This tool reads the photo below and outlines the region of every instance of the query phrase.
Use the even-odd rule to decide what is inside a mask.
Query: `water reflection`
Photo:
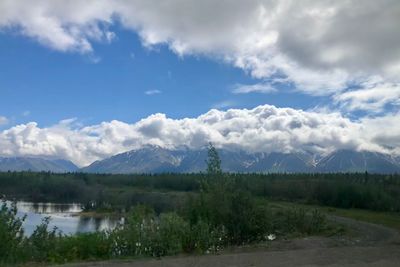
[[[90,217],[80,217],[77,225],[77,229],[76,232],[89,232],[106,230],[115,228],[116,227],[118,223],[122,222],[122,220],[120,219],[101,218],[95,217],[96,218]]]
[[[21,218],[26,215],[26,218],[23,227],[27,236],[31,235],[36,228],[36,226],[40,224],[45,217],[49,217],[51,218],[49,226],[51,229],[55,227],[64,234],[72,234],[86,232],[91,232],[111,229],[115,228],[118,224],[123,222],[121,218],[103,217],[94,217],[80,216],[79,212],[82,211],[81,205],[77,203],[66,204],[46,203],[37,203],[18,201],[17,204],[18,211],[17,216]],[[12,203],[8,202],[9,206]]]
[[[22,210],[37,213],[45,214],[64,213],[78,213],[82,211],[81,205],[77,203],[66,204],[64,203],[61,204],[57,203],[36,203],[19,201],[18,203],[17,201],[17,206],[18,210]]]

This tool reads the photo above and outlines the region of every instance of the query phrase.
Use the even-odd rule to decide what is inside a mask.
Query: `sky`
[[[397,29],[400,24],[400,2],[393,0],[374,1],[366,0],[361,6],[358,1],[273,1],[269,0],[225,1],[168,0],[164,1],[90,0],[50,1],[0,0],[0,156],[35,156],[70,159],[79,166],[148,144],[172,148],[183,146],[199,148],[211,141],[218,147],[236,148],[252,152],[307,152],[325,154],[338,149],[365,150],[400,156],[400,36]]]

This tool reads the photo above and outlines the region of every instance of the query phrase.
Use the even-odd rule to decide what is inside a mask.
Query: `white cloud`
[[[8,124],[9,120],[5,117],[4,116],[0,116],[0,126],[3,125]]]
[[[340,94],[334,97],[334,100],[338,103],[344,108],[348,110],[366,110],[372,112],[383,112],[386,106],[390,104],[398,106],[400,105],[400,83],[390,83],[379,80],[380,81],[372,81],[365,83],[363,83],[361,88],[356,90],[351,90]]]
[[[400,37],[397,33],[400,20],[400,3],[396,0],[364,0],[361,6],[358,0],[340,1],[321,1],[317,0],[295,1],[258,0],[234,1],[191,0],[189,1],[171,0],[161,2],[156,0],[94,0],[82,1],[78,0],[64,1],[41,0],[34,3],[26,0],[2,0],[0,4],[0,27],[10,31],[14,30],[56,50],[89,53],[93,51],[92,42],[104,41],[108,42],[115,38],[115,34],[109,30],[113,24],[119,23],[124,27],[138,33],[145,46],[152,47],[162,44],[166,45],[178,55],[206,55],[232,64],[243,69],[258,78],[274,77],[275,73],[286,77],[298,90],[315,95],[338,95],[350,85],[368,80],[372,76],[379,76],[389,83],[399,83],[400,63]],[[344,99],[354,96],[344,95]]]
[[[387,114],[385,116],[373,118],[364,118],[361,122],[364,129],[363,134],[368,135],[368,139],[377,147],[382,147],[392,151],[393,154],[400,155],[400,129],[399,125],[400,117],[400,112],[397,113]]]
[[[112,22],[112,17],[114,10],[109,8],[110,2],[106,0],[92,1],[94,0],[84,1],[77,0],[67,1],[59,1],[41,0],[34,3],[24,0],[4,0],[0,2],[0,26],[8,30],[16,30],[22,34],[35,39],[41,43],[56,50],[63,51],[75,51],[83,53],[93,52],[91,41],[111,41],[115,35],[112,32],[107,30],[107,25]]]
[[[248,85],[244,84],[239,84],[235,85],[232,91],[232,93],[237,94],[258,93],[272,93],[277,92],[277,89],[276,89],[269,84],[265,83],[259,83],[257,84]]]
[[[352,121],[335,112],[325,113],[299,110],[288,108],[279,108],[265,104],[252,109],[230,109],[226,111],[212,110],[196,118],[172,119],[158,113],[131,124],[115,120],[85,127],[80,126],[73,120],[65,120],[51,127],[41,128],[34,122],[18,125],[0,132],[0,155],[43,155],[69,159],[82,166],[103,158],[122,152],[141,147],[146,144],[158,145],[169,148],[174,148],[185,145],[191,148],[199,148],[211,141],[220,147],[233,148],[239,148],[249,151],[278,152],[308,151],[318,153],[325,153],[338,149],[358,149],[400,154],[400,130],[397,126],[400,118],[400,114],[392,114],[374,118],[365,118],[359,121]]]
[[[151,95],[160,94],[163,92],[159,90],[148,90],[144,92],[146,95]]]

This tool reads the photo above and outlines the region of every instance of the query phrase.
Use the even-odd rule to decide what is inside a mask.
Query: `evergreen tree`
[[[208,159],[206,160],[207,166],[207,173],[210,174],[221,174],[222,172],[221,165],[221,161],[218,153],[216,149],[210,141],[208,149]]]

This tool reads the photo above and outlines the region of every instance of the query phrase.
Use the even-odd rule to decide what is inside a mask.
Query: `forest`
[[[186,197],[191,194],[198,194],[202,181],[208,181],[222,177],[230,182],[236,187],[244,189],[256,197],[323,205],[341,208],[353,208],[368,209],[380,211],[400,211],[400,175],[386,175],[363,173],[299,174],[261,174],[257,173],[249,174],[222,173],[217,176],[206,173],[178,174],[171,173],[157,174],[136,174],[124,175],[73,173],[58,174],[45,172],[6,172],[0,174],[0,194],[5,195],[9,199],[22,199],[37,202],[75,202],[82,203],[88,209],[128,209],[133,205],[146,203],[152,206],[157,212],[173,209]]]

